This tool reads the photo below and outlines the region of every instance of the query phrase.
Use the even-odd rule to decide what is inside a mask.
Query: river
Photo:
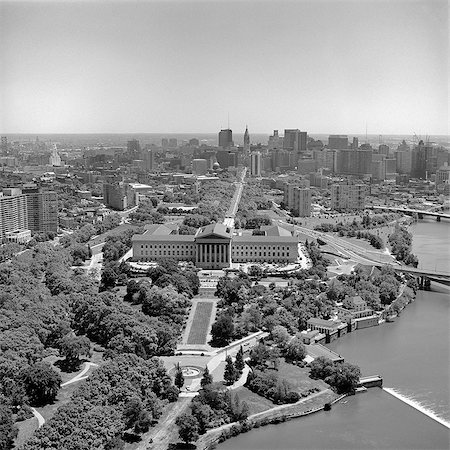
[[[449,429],[437,421],[450,422],[449,404],[450,392],[449,367],[450,345],[449,331],[450,307],[449,288],[432,282],[432,291],[419,291],[415,301],[406,308],[395,322],[351,333],[330,344],[330,348],[342,355],[346,361],[356,363],[360,366],[363,375],[381,374],[384,379],[384,388],[391,389],[415,407],[409,405],[382,389],[372,388],[366,393],[347,398],[333,407],[332,411],[320,413],[285,423],[261,428],[239,436],[220,445],[220,450],[294,449],[450,449]],[[425,220],[412,225],[410,229],[413,234],[413,253],[417,254],[422,268],[450,271],[448,248],[450,233],[450,223]]]

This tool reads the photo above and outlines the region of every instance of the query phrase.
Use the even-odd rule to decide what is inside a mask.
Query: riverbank
[[[326,404],[333,405],[347,395],[338,395],[329,389],[327,389],[300,400],[294,404],[281,405],[262,412],[251,415],[245,421],[232,423],[210,430],[208,430],[206,434],[202,435],[196,443],[197,450],[212,450],[216,445],[225,441],[242,433],[268,425],[283,423],[290,420],[313,414],[320,411],[324,410]]]

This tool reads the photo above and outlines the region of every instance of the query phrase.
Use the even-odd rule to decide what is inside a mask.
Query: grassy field
[[[280,360],[278,375],[280,379],[283,378],[287,380],[299,393],[313,388],[317,388],[321,390],[329,387],[324,381],[320,380],[314,380],[309,377],[310,370],[306,368],[301,368],[297,366],[290,364],[286,363],[284,360]]]
[[[238,395],[241,402],[244,401],[248,404],[250,413],[250,415],[265,411],[276,406],[271,401],[251,391],[247,388],[243,386],[244,387],[240,387],[234,391],[231,391]]]
[[[198,302],[196,308],[187,341],[187,344],[198,345],[206,344],[208,330],[212,312],[213,308],[213,302]]]
[[[14,442],[15,445],[14,448],[20,448],[33,434],[38,428],[38,422],[37,418],[33,416],[33,417],[26,420],[14,423],[18,429],[18,434]]]

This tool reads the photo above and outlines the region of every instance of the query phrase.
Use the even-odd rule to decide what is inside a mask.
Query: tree
[[[212,383],[213,383],[213,377],[210,373],[207,365],[206,365],[201,381],[201,386],[203,387]]]
[[[91,357],[90,341],[87,337],[83,336],[77,336],[71,333],[72,334],[68,334],[61,339],[59,343],[59,347],[61,355],[65,357],[65,362],[66,368],[70,370],[74,370],[78,368],[80,363],[80,356]]]
[[[329,376],[333,373],[333,363],[331,359],[321,356],[311,362],[310,367],[310,377],[314,379],[324,379]]]
[[[224,379],[228,385],[230,385],[234,383],[235,380],[236,382],[237,376],[236,378],[237,373],[230,355],[229,354],[226,358],[226,363],[224,373]]]
[[[304,345],[300,339],[295,336],[287,345],[285,351],[285,355],[286,359],[294,362],[298,362],[303,360],[306,356],[306,350]]]
[[[239,351],[237,352],[234,365],[237,372],[240,376],[243,372],[243,368],[244,370],[245,364],[243,350],[242,345],[239,349]]]
[[[325,378],[325,382],[329,384],[335,388],[338,394],[353,392],[356,388],[359,381],[361,375],[360,370],[358,366],[343,362],[336,364],[333,371],[331,375]]]
[[[277,345],[282,349],[286,346],[289,341],[291,337],[286,328],[287,327],[285,327],[281,325],[277,325],[272,329],[271,334],[272,338]]]
[[[233,336],[234,330],[233,318],[230,314],[226,313],[220,315],[216,321],[212,326],[211,332],[213,341],[219,345],[225,345],[230,342]]]
[[[184,376],[181,368],[179,363],[177,363],[176,368],[175,378],[174,382],[175,386],[179,388],[180,389],[183,387],[184,383]]]
[[[250,351],[250,364],[255,367],[265,367],[266,362],[269,358],[270,354],[270,349],[264,344],[260,342]]]
[[[18,431],[13,422],[11,410],[6,405],[0,404],[0,450],[7,450],[13,447],[14,440],[17,435]]]
[[[47,363],[39,362],[23,370],[22,377],[26,392],[30,400],[31,404],[42,405],[51,402],[56,398],[61,382],[61,376]]]
[[[179,435],[182,440],[187,444],[197,440],[199,436],[199,424],[197,419],[191,414],[185,413],[180,416],[176,419],[176,423],[179,428]]]

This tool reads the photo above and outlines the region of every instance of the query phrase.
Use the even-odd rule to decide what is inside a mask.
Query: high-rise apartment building
[[[367,190],[366,186],[362,184],[333,184],[331,187],[331,209],[337,210],[341,210],[364,209],[365,203],[365,198]]]
[[[230,129],[222,129],[219,133],[218,139],[219,145],[221,148],[225,149],[229,148],[233,146],[232,130]]]
[[[351,144],[352,149],[356,149],[355,150],[359,148],[359,142],[358,137],[353,137],[352,146]]]
[[[252,152],[250,155],[250,175],[253,177],[261,177],[262,156],[260,152]]]
[[[287,208],[292,211],[295,216],[300,217],[309,217],[311,214],[311,195],[310,184],[309,180],[299,180],[296,185],[288,183],[284,184],[284,203]]]
[[[20,189],[9,188],[11,189],[4,189],[2,194],[0,192],[0,242],[6,240],[8,233],[16,232],[20,230],[24,230],[28,229],[27,199]]]
[[[348,136],[346,135],[330,135],[328,139],[328,147],[331,149],[347,149],[348,147]]]
[[[121,177],[115,176],[110,176],[105,179],[103,186],[103,193],[104,201],[105,205],[113,209],[118,210],[125,210],[132,207],[136,204],[134,192],[129,188],[128,184],[123,181]]]
[[[23,191],[26,195],[27,199],[28,227],[32,232],[52,232],[56,233],[58,228],[58,197],[56,192],[37,189],[33,192],[33,189],[28,190],[24,189]]]

